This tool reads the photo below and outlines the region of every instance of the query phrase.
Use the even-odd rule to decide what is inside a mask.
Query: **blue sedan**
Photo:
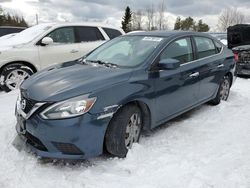
[[[171,119],[200,105],[208,102],[214,105],[219,104],[221,100],[228,100],[230,89],[235,77],[235,62],[233,53],[229,50],[218,40],[207,34],[202,33],[173,31],[171,32],[136,32],[116,38],[102,45],[84,57],[72,62],[66,62],[46,69],[36,74],[24,81],[20,88],[20,93],[16,106],[16,114],[17,120],[16,129],[18,134],[15,140],[16,144],[24,143],[38,155],[42,157],[72,159],[84,159],[102,154],[104,149],[114,156],[125,157],[128,151],[134,143],[139,141],[141,131],[152,129]]]

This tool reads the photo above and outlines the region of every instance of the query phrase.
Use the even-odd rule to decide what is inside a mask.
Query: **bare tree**
[[[224,9],[219,17],[218,23],[217,26],[220,31],[226,31],[229,26],[232,26],[236,24],[240,24],[244,22],[245,18],[244,14],[243,14],[236,8],[228,8]]]
[[[139,11],[133,13],[132,18],[132,30],[142,30],[142,22],[143,22],[142,20],[143,14],[141,10],[137,10]]]
[[[155,30],[155,24],[154,26],[155,22],[155,11],[153,3],[151,6],[146,9],[147,23],[147,29],[150,30]]]
[[[161,30],[167,29],[168,20],[166,16],[165,15],[166,9],[166,5],[165,0],[162,0],[159,4],[158,16],[157,21],[158,25],[158,29]]]

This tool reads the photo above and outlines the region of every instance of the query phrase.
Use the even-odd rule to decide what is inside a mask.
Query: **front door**
[[[46,36],[53,39],[53,43],[49,45],[43,46],[40,45],[38,48],[39,48],[39,55],[41,64],[41,68],[44,68],[50,66],[54,64],[75,60],[81,57],[82,55],[80,52],[78,43],[76,43],[76,39],[74,29],[73,27],[64,27],[56,29]]]
[[[193,46],[190,37],[186,37],[184,38],[178,39],[170,44],[161,54],[157,61],[164,59],[171,58],[179,60],[181,62],[181,66],[179,68],[172,70],[159,70],[158,76],[155,80],[155,84],[156,104],[158,113],[158,123],[168,119],[174,116],[188,108],[197,103],[197,97],[199,89],[199,65],[194,60]]]

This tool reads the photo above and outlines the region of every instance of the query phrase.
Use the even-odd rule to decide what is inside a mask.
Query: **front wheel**
[[[231,84],[231,80],[230,80],[229,76],[224,76],[219,88],[219,89],[215,98],[216,99],[214,99],[211,101],[209,102],[213,105],[217,105],[220,104],[221,100],[227,101],[227,100],[229,96]]]
[[[16,64],[12,64],[5,66],[0,76],[1,80],[0,86],[3,91],[8,92],[19,88],[19,87],[24,80],[30,77],[33,73],[33,71],[28,67],[18,63],[14,63]]]
[[[133,105],[128,105],[121,109],[115,114],[110,123],[107,130],[105,137],[105,144],[107,151],[111,154],[115,156],[122,157],[126,157],[128,150],[132,148],[133,143],[138,142],[139,140],[142,127],[142,115],[140,110],[137,106]]]

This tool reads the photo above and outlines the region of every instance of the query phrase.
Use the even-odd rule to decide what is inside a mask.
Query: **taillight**
[[[238,53],[234,53],[234,58],[237,63],[239,60],[239,54]]]

